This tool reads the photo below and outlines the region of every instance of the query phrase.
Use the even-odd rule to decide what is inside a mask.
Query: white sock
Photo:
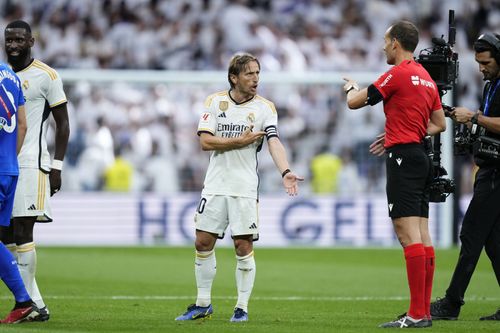
[[[256,270],[256,266],[254,256],[254,251],[247,255],[242,257],[236,256],[237,261],[236,272],[236,279],[238,294],[238,298],[236,306],[237,307],[242,309],[246,312],[248,312],[248,303],[253,287],[255,278]]]
[[[216,274],[216,259],[214,250],[210,251],[196,251],[195,266],[195,273],[198,293],[196,303],[197,306],[208,307],[211,303],[211,290],[212,284]]]
[[[35,278],[36,269],[37,261],[36,251],[34,242],[30,242],[17,246],[17,257],[18,267],[23,281],[25,285],[26,289],[32,300],[36,303],[37,307],[42,308],[46,306],[39,291]]]

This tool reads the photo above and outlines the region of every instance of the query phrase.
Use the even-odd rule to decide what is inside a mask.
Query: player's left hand
[[[289,196],[294,196],[298,194],[298,183],[299,181],[303,181],[305,179],[302,177],[298,176],[292,172],[288,172],[283,178],[283,184]]]
[[[61,171],[56,169],[52,169],[49,174],[50,187],[51,191],[51,196],[52,196],[60,190],[61,186]]]
[[[369,148],[369,152],[377,156],[381,156],[385,154],[385,150],[384,146],[385,140],[385,132],[380,134],[379,134],[374,141],[370,144]]]

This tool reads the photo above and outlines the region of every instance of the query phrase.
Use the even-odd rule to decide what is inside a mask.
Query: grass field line
[[[323,296],[319,297],[309,296],[256,296],[251,299],[257,301],[329,301],[333,302],[342,301],[400,301],[409,300],[409,297],[399,296],[391,296],[387,297],[381,296]],[[188,300],[195,300],[197,296],[191,295],[148,295],[144,296],[126,295],[98,295],[94,296],[62,295],[43,295],[44,299],[77,300],[145,300],[163,300],[167,301]],[[500,298],[496,297],[468,296],[467,301],[477,301],[496,302],[500,301]],[[235,296],[212,296],[212,299],[225,300],[234,300],[238,298]],[[13,297],[3,295],[5,296],[0,296],[0,299],[10,299]]]

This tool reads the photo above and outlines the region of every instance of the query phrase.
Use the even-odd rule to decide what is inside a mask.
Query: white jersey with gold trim
[[[63,89],[62,81],[56,71],[41,61],[34,59],[30,65],[24,69],[17,72],[16,73],[20,79],[26,103],[25,104],[27,127],[27,131],[21,151],[18,156],[19,166],[22,168],[38,168],[46,172],[50,171],[50,156],[47,148],[46,135],[48,124],[47,120],[50,114],[50,109],[56,106],[67,102],[66,96]]]
[[[230,97],[228,92],[224,91],[209,96],[205,102],[205,109],[200,118],[198,128],[198,133],[207,132],[219,137],[239,137],[246,128],[253,124],[253,131],[266,131],[268,139],[277,135],[277,113],[273,103],[257,95],[250,100],[241,104],[236,104]],[[262,145],[262,140],[239,149],[235,149],[227,151],[212,151],[204,183],[202,194],[238,196],[253,198],[258,198],[258,185],[257,154]]]

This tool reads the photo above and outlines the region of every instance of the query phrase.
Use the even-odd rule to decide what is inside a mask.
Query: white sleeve
[[[54,79],[49,78],[46,99],[50,107],[52,108],[56,106],[64,103],[68,101],[67,100],[65,93],[63,89],[63,84],[61,79],[59,75],[56,75],[58,76]]]
[[[278,119],[276,110],[274,106],[274,104],[271,104],[267,113],[264,123],[264,130],[266,131],[266,135],[267,139],[269,139],[273,137],[279,137],[278,131],[277,128]]]
[[[197,129],[198,136],[202,132],[207,132],[215,135],[216,131],[217,121],[216,113],[214,112],[213,103],[213,98],[209,97],[205,102],[205,111],[201,114],[198,125],[198,131]]]

